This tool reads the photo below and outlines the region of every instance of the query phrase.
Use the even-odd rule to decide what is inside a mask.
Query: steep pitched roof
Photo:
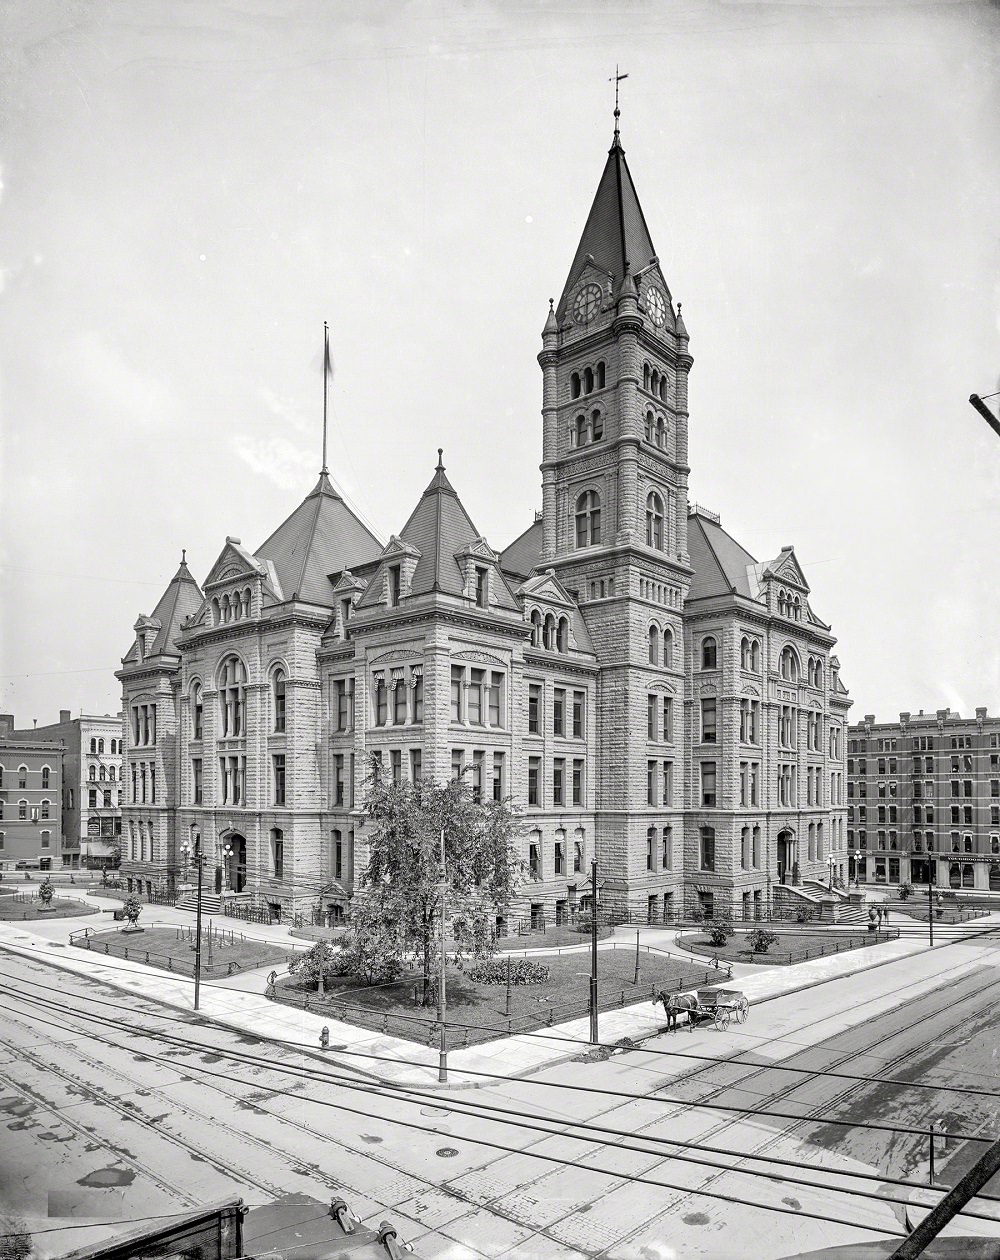
[[[747,569],[757,564],[754,558],[719,525],[698,513],[688,518],[688,549],[691,563],[694,569],[688,600],[733,593],[752,598]]]
[[[627,265],[633,275],[648,265],[656,254],[616,128],[613,143],[581,238],[558,307],[561,318],[569,291],[587,264],[589,255],[597,268],[613,275],[619,284],[623,280]]]
[[[529,576],[540,560],[543,537],[543,521],[537,518],[529,528],[500,553],[500,565],[504,572],[523,579]]]
[[[180,565],[153,612],[152,618],[160,622],[160,628],[148,654],[153,655],[170,651],[176,643],[182,622],[200,608],[204,597],[186,564],[186,559],[182,558]]]
[[[382,543],[354,514],[334,489],[324,471],[315,487],[296,509],[254,553],[257,558],[272,563],[285,598],[334,607],[333,589],[327,575],[375,558],[382,552]]]
[[[416,547],[421,553],[410,586],[410,594],[414,596],[438,591],[459,596],[464,594],[463,574],[455,557],[464,547],[477,541],[480,536],[446,476],[442,460],[443,451],[439,450],[439,460],[433,477],[399,536],[402,541]]]

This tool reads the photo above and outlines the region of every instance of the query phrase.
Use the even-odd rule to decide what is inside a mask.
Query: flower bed
[[[898,938],[898,930],[884,929],[872,933],[862,930],[848,932],[811,930],[804,933],[782,930],[774,944],[770,945],[767,952],[751,952],[748,942],[749,933],[741,931],[737,933],[723,946],[712,945],[706,933],[688,933],[677,936],[677,945],[701,956],[732,962],[772,965],[786,965],[880,943]]]

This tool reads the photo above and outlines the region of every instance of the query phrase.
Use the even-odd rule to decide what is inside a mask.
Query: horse
[[[654,1004],[659,1003],[663,1005],[666,1014],[668,1031],[673,1032],[677,1029],[678,1016],[683,1013],[687,1014],[689,1031],[694,1031],[695,1018],[693,1013],[697,1010],[699,1005],[697,996],[694,992],[676,993],[668,993],[664,991],[659,991],[654,998]]]

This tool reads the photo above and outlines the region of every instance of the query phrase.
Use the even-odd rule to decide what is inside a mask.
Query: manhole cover
[[[448,1147],[441,1147],[436,1152],[437,1156],[444,1158],[456,1157],[459,1152],[456,1148]]]

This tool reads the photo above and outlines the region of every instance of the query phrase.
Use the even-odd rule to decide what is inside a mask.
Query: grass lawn
[[[895,939],[899,933],[891,928],[870,934],[864,929],[853,932],[822,932],[814,930],[805,933],[783,930],[777,934],[778,941],[770,946],[767,953],[751,954],[747,942],[747,933],[742,931],[735,933],[724,946],[713,946],[706,932],[694,932],[678,935],[677,944],[697,954],[730,962],[784,965]]]
[[[550,968],[548,981],[537,985],[511,985],[510,1010],[507,1014],[507,986],[472,983],[465,971],[447,967],[448,1047],[453,1049],[555,1024],[586,1015],[588,1010],[590,958],[585,952],[536,959]],[[287,976],[278,981],[275,999],[299,1007],[308,999],[310,1009],[354,1025],[424,1044],[437,1044],[436,1007],[422,1008],[414,1003],[414,992],[421,996],[420,978],[415,974],[390,985],[368,987],[360,980],[339,978],[328,982],[321,998],[314,983]],[[635,949],[600,950],[598,996],[600,1010],[650,1001],[652,988],[684,989],[723,981],[726,975],[663,952],[640,954],[640,981],[634,984]]]
[[[158,926],[133,933],[114,929],[84,936],[78,934],[72,941],[73,945],[107,955],[147,964],[152,967],[185,975],[193,975],[195,962],[193,933],[190,929]],[[243,939],[238,931],[234,931],[232,943],[227,930],[224,940],[214,933],[209,947],[207,928],[203,929],[202,952],[202,976],[211,979],[271,964],[279,968],[288,962],[294,951],[262,942]]]
[[[940,913],[935,913],[934,923],[951,924],[970,921],[978,917],[984,917],[989,911],[979,910],[960,909],[952,905],[946,905],[940,908]],[[898,912],[910,918],[926,922],[928,917],[928,912],[926,903],[922,905],[908,902],[899,905],[893,905],[892,914]]]
[[[582,933],[569,925],[549,926],[545,929],[533,930],[527,933],[498,938],[496,944],[498,951],[516,951],[588,945],[591,939],[590,932]],[[598,940],[604,940],[612,934],[612,927],[598,926]]]
[[[14,895],[0,896],[0,921],[23,921],[73,917],[98,913],[98,908],[76,900],[58,898],[53,898],[48,909],[43,908],[44,904],[36,897],[29,900],[21,900]]]

